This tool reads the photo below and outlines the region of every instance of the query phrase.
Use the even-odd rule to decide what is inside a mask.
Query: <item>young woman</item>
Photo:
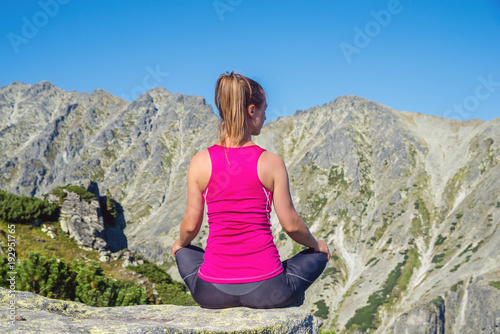
[[[242,306],[254,308],[276,308],[300,304],[303,300],[305,291],[322,273],[331,255],[325,241],[315,239],[295,210],[291,198],[286,167],[280,157],[263,149],[252,142],[251,136],[259,134],[266,118],[265,111],[267,107],[265,92],[257,82],[233,72],[220,76],[216,83],[215,102],[221,118],[219,142],[194,156],[188,170],[188,195],[186,211],[180,227],[180,237],[173,243],[172,254],[176,259],[180,275],[190,290],[195,301],[201,306],[207,308],[222,308]],[[309,248],[282,262],[272,236],[270,219],[271,205],[273,203],[282,228],[292,239]],[[207,204],[209,234],[205,250],[190,243],[199,232],[202,222],[205,200]]]

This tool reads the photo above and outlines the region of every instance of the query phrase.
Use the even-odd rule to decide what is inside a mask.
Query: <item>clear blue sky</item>
[[[500,116],[500,0],[412,0],[389,1],[331,0],[305,1],[281,0],[261,1],[239,0],[202,1],[52,0],[30,1],[0,0],[0,87],[18,81],[32,84],[46,79],[62,89],[88,92],[100,88],[130,100],[151,86],[162,86],[172,92],[203,96],[213,105],[215,81],[222,72],[234,70],[259,81],[266,90],[269,98],[268,120],[329,102],[341,95],[357,95],[399,110],[412,111],[465,120],[475,118],[489,120]]]

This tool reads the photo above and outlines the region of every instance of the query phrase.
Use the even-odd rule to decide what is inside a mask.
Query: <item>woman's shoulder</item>
[[[198,185],[201,192],[203,192],[206,188],[207,184],[208,184],[211,172],[211,164],[210,158],[208,150],[204,150],[197,153],[191,160],[189,168],[190,173]],[[207,166],[210,166],[208,169]]]
[[[258,167],[259,175],[268,175],[268,174],[272,176],[276,173],[282,173],[286,171],[285,165],[281,157],[274,153],[268,151],[264,151],[261,155],[258,162]]]
[[[203,150],[194,155],[191,161],[191,163],[198,164],[203,164],[210,160],[210,157],[208,149],[204,149],[206,150]]]
[[[263,162],[270,165],[270,167],[272,167],[278,165],[283,165],[284,163],[281,157],[278,155],[268,151],[266,150],[262,152],[261,157],[262,162]]]

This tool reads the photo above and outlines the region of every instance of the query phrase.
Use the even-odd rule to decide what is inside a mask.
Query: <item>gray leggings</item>
[[[224,308],[241,306],[260,309],[285,307],[291,305],[304,296],[305,290],[316,280],[326,267],[327,261],[326,254],[309,249],[304,250],[282,263],[284,271],[276,276],[262,281],[247,283],[235,283],[219,284],[205,281],[198,276],[198,270],[204,260],[203,255],[205,251],[201,248],[193,245],[189,245],[177,251],[175,257],[180,275],[189,289],[194,299],[202,308]]]

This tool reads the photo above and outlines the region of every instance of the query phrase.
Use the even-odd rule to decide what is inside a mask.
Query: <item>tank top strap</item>
[[[229,182],[241,182],[243,183],[252,182],[260,185],[260,180],[257,171],[257,164],[261,154],[266,150],[256,145],[245,146],[238,148],[228,148],[218,145],[214,145],[208,148],[212,166],[212,172],[207,187],[219,189],[227,186]]]

